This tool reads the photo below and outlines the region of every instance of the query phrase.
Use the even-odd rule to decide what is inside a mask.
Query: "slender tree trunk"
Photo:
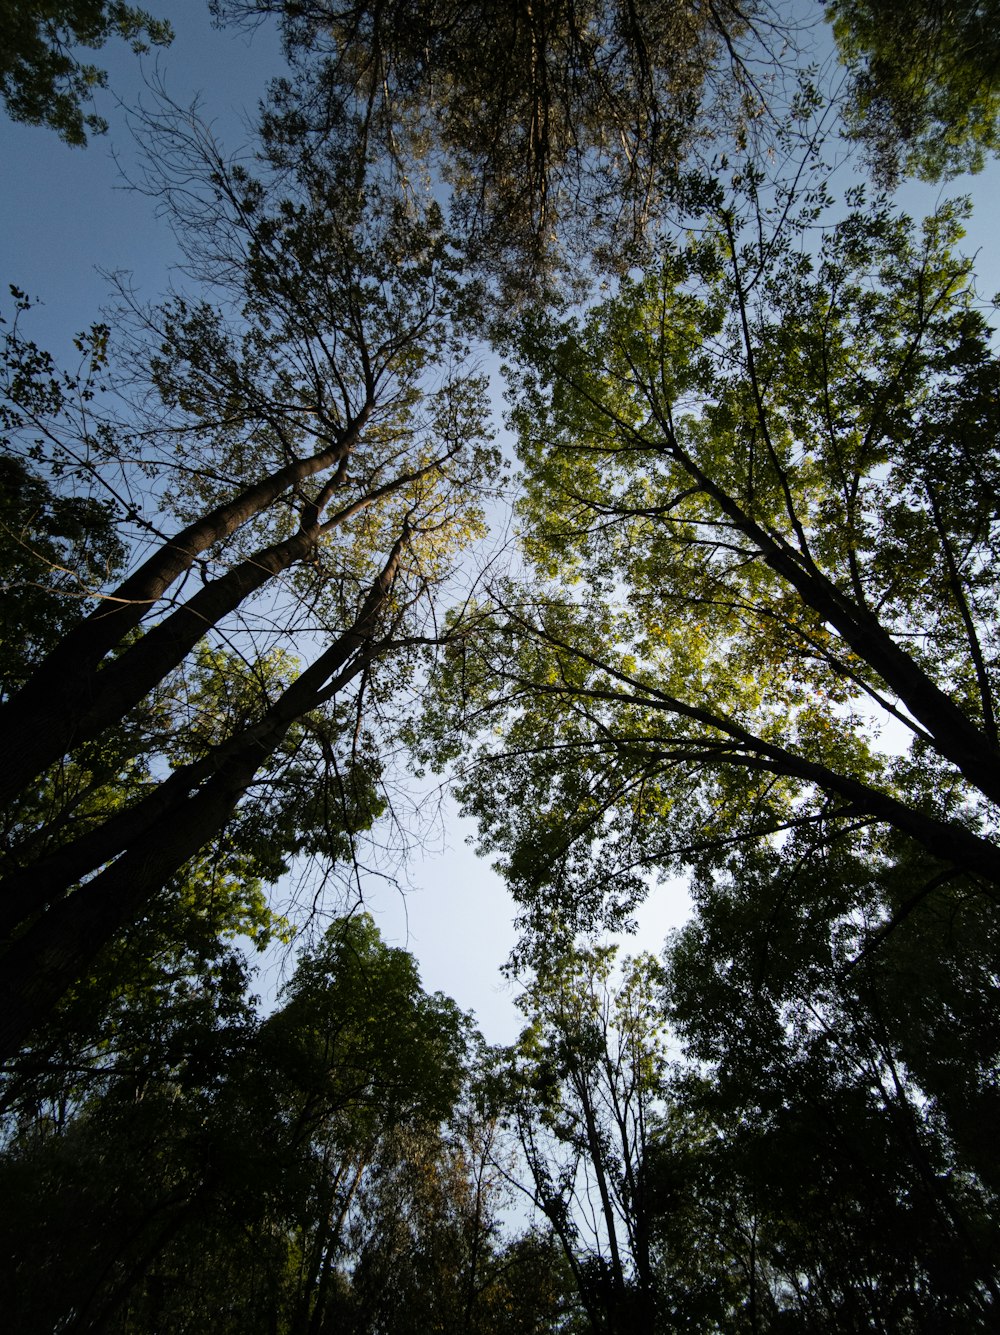
[[[605,1168],[603,1151],[585,1074],[581,1073],[579,1077],[578,1090],[583,1111],[590,1156],[598,1186],[611,1257],[612,1279],[612,1294],[609,1309],[610,1326],[615,1335],[628,1335],[625,1329],[626,1305],[626,1287],[623,1267],[618,1243],[615,1215]]]
[[[331,1218],[328,1227],[318,1279],[308,1323],[303,1335],[321,1335],[326,1321],[327,1294],[336,1256],[340,1250],[341,1234],[347,1214],[360,1184],[366,1165],[366,1161],[363,1157],[356,1165],[353,1180],[335,1221]]]
[[[875,672],[929,734],[935,748],[991,801],[1000,805],[1000,753],[988,738],[894,640],[872,613],[856,603],[816,567],[810,558],[759,526],[740,504],[706,475],[669,430],[665,449],[718,505],[739,531],[757,547],[767,564],[793,588],[805,604],[836,629],[856,655]]]
[[[371,656],[357,651],[371,646],[381,610],[388,598],[407,536],[404,531],[372,587],[353,626],[287,689],[259,723],[235,740],[216,761],[209,777],[191,795],[178,790],[176,801],[141,838],[133,839],[111,866],[37,916],[24,931],[10,942],[0,964],[0,1059],[13,1057],[31,1031],[43,1022],[65,992],[88,969],[101,949],[139,914],[147,902],[223,828],[260,767],[280,745],[292,723],[322,701],[333,675],[343,668],[335,683],[342,686],[363,670]]]
[[[157,628],[160,659],[150,649],[131,686],[125,662],[143,640],[113,666],[109,679],[98,670],[105,657],[135,629],[171,585],[187,571],[200,554],[229,535],[295,485],[347,459],[371,410],[369,406],[349,425],[335,445],[272,474],[168,540],[81,624],[70,631],[34,672],[30,681],[0,709],[0,746],[6,759],[0,777],[0,804],[11,801],[33,777],[80,741],[120,718],[180,661],[175,652],[194,632],[193,644],[223,615],[261,584],[307,552],[310,540],[302,533],[296,535],[281,565],[281,544],[265,549],[213,583]],[[81,731],[81,719],[90,717],[87,731]],[[124,692],[116,703],[115,685]],[[173,659],[168,645],[176,639]]]

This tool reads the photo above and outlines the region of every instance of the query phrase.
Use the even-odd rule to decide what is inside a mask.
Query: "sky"
[[[141,80],[160,78],[174,101],[184,105],[199,97],[202,113],[228,148],[236,149],[247,140],[255,106],[269,78],[281,70],[280,46],[273,28],[261,27],[253,35],[212,28],[204,0],[174,0],[170,5],[146,4],[153,13],[169,18],[177,33],[173,45],[139,62],[124,49],[109,45],[94,61],[109,71],[111,91],[97,93],[97,108],[110,124],[110,132],[82,150],[68,148],[47,128],[12,125],[0,114],[0,252],[4,263],[3,289],[11,282],[42,303],[33,312],[28,334],[58,357],[70,355],[73,335],[98,320],[109,293],[108,273],[127,272],[139,297],[152,301],[165,290],[179,255],[173,238],[151,199],[128,188],[122,175],[134,162],[134,146],[122,106],[150,96]],[[514,906],[499,877],[469,847],[475,831],[448,800],[423,850],[412,855],[404,876],[406,890],[374,877],[364,884],[364,899],[388,942],[412,950],[420,964],[424,987],[451,995],[464,1009],[472,1009],[490,1042],[511,1042],[520,1027],[512,989],[498,974],[515,941]],[[907,186],[902,195],[903,206],[917,214],[931,210],[939,198],[972,189],[977,211],[968,233],[968,249],[978,252],[981,290],[988,297],[1000,290],[1000,257],[996,243],[996,219],[1000,214],[1000,171],[995,164],[978,178],[945,188]],[[629,952],[660,949],[667,932],[682,923],[690,908],[682,885],[660,887],[638,914],[639,933],[624,944]],[[271,960],[263,970],[258,989],[271,996],[282,975],[282,962]]]

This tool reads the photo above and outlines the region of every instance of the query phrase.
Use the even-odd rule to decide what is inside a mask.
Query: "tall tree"
[[[581,924],[609,897],[625,905],[646,893],[648,873],[709,858],[733,840],[766,839],[794,826],[895,828],[995,899],[1000,882],[1000,853],[992,836],[997,798],[995,519],[998,363],[969,283],[969,264],[952,253],[962,214],[948,207],[919,230],[884,206],[854,210],[828,232],[815,255],[799,248],[787,219],[796,195],[778,201],[779,230],[768,231],[761,182],[752,178],[749,216],[723,207],[701,238],[667,251],[660,265],[578,320],[529,322],[520,344],[527,361],[514,414],[527,474],[524,513],[528,550],[541,579],[529,593],[509,586],[478,611],[477,635],[450,656],[447,677],[472,732],[492,713],[505,721],[466,770],[465,797],[520,893],[541,896]],[[909,755],[877,748],[872,718],[909,740]],[[807,226],[824,199],[805,195]]]
[[[350,154],[303,157],[299,171],[259,178],[221,161],[200,131],[172,118],[159,141],[162,187],[189,239],[192,264],[215,285],[213,301],[175,299],[154,313],[135,313],[144,335],[131,368],[147,387],[127,424],[96,413],[96,381],[104,372],[105,330],[88,335],[81,375],[62,377],[15,324],[8,332],[5,424],[10,449],[116,499],[119,530],[132,532],[131,570],[120,584],[87,589],[97,604],[52,647],[0,712],[6,757],[2,796],[7,802],[29,799],[40,776],[149,710],[150,692],[165,691],[175,702],[158,749],[173,772],[150,768],[133,801],[108,808],[39,857],[26,848],[12,850],[4,889],[5,1050],[10,1052],[105,942],[225,826],[260,771],[278,790],[311,746],[325,775],[323,797],[307,811],[288,808],[298,822],[322,819],[335,844],[344,830],[364,828],[375,812],[354,810],[351,776],[368,750],[364,701],[390,689],[388,662],[427,640],[424,611],[457,546],[478,530],[477,500],[495,465],[484,427],[481,381],[452,372],[467,293],[435,207],[393,203],[358,181]],[[238,705],[203,716],[186,698],[185,674],[206,634],[250,660]],[[293,635],[308,661],[301,671],[258,672],[253,662]]]
[[[18,1328],[168,1332],[191,1329],[308,1335],[333,1329],[398,1335],[431,1330],[477,1334],[563,1329],[563,1276],[552,1248],[541,1235],[502,1236],[496,1214],[508,1191],[489,1163],[490,1128],[463,1095],[474,1037],[468,1020],[450,1000],[422,990],[412,956],[386,946],[366,914],[336,920],[320,940],[304,951],[273,1015],[261,1021],[246,994],[247,975],[231,955],[206,969],[173,957],[136,986],[100,1067],[47,1069],[48,1095],[23,1081],[10,1110],[0,1172],[7,1206],[0,1232],[0,1291]]]
[[[536,956],[536,969],[518,1003],[530,1022],[516,1046],[495,1052],[493,1086],[503,1118],[519,1145],[528,1180],[521,1187],[548,1222],[563,1248],[592,1330],[652,1332],[656,1327],[656,1303],[651,1246],[652,1213],[648,1182],[648,1160],[666,1088],[665,1040],[657,993],[661,973],[651,956],[626,961],[615,978],[615,948],[569,949]]]
[[[858,847],[839,840],[821,848],[797,834],[781,849],[734,852],[725,873],[701,878],[696,888],[697,914],[668,951],[670,1014],[690,1058],[687,1076],[672,1089],[677,1113],[672,1143],[659,1164],[664,1211],[658,1229],[665,1282],[682,1307],[712,1288],[711,1274],[720,1273],[729,1302],[699,1329],[910,1329],[929,1332],[989,1328],[997,1299],[996,1173],[978,1130],[991,1122],[996,1051],[995,1003],[996,913],[960,876],[947,878],[902,839],[870,840]]]

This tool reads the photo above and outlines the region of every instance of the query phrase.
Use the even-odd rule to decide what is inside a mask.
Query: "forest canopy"
[[[1000,1301],[1000,1178],[994,1144],[1000,1101],[1000,646],[996,625],[1000,484],[1000,358],[963,233],[972,204],[960,197],[913,217],[892,193],[898,181],[982,169],[997,147],[993,9],[832,4],[822,16],[755,5],[538,3],[218,3],[217,24],[277,26],[284,54],[240,153],[160,86],[131,111],[132,187],[148,195],[179,244],[180,267],[152,302],[115,274],[108,306],[61,359],[38,342],[35,297],[12,285],[0,332],[0,736],[1,1296],[19,1331],[377,1333],[960,1332],[995,1329]],[[453,793],[518,904],[520,940],[506,968],[523,1022],[515,1042],[491,1045],[456,1001],[424,989],[415,958],[384,940],[365,906],[366,878],[386,872],[433,773]],[[82,17],[27,8],[0,62],[9,113],[82,144],[89,69],[73,53],[114,34],[165,41],[159,19],[98,3]],[[683,882],[693,911],[660,952],[624,955],[617,941],[643,902]],[[282,952],[284,984],[266,1005],[255,993],[258,968]]]

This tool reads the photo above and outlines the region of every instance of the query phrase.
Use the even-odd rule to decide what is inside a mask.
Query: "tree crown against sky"
[[[531,316],[521,325],[513,416],[526,469],[523,533],[540,580],[529,591],[512,584],[481,605],[479,633],[449,659],[449,681],[471,724],[497,710],[507,721],[467,774],[466,800],[483,822],[486,839],[529,900],[537,884],[586,919],[603,893],[643,896],[649,875],[758,831],[763,836],[808,820],[887,823],[997,893],[992,827],[996,772],[993,469],[997,369],[988,328],[968,287],[969,265],[953,253],[961,214],[947,208],[920,231],[888,207],[860,201],[811,253],[788,218],[770,232],[757,182],[739,214],[737,199],[723,205],[694,240],[665,248],[661,263],[576,320]],[[878,714],[912,737],[910,759],[880,751],[869,738]],[[804,194],[802,226],[815,226],[817,198]],[[514,791],[535,794],[528,807],[510,800]]]
[[[658,993],[664,975],[651,956],[628,960],[616,969],[615,948],[561,946],[557,926],[527,972],[518,1005],[528,1022],[515,1045],[490,1051],[486,1071],[487,1099],[524,1162],[517,1184],[549,1224],[567,1260],[589,1320],[594,1329],[649,1331],[653,1328],[655,1295],[649,1160],[668,1097],[666,1038]]]
[[[992,4],[972,3],[944,6],[936,1],[911,6],[878,0],[874,3],[836,0],[827,10],[842,59],[852,71],[853,85],[849,119],[853,132],[868,145],[876,169],[884,179],[897,182],[903,169],[935,181],[965,171],[979,171],[1000,146],[1000,52],[997,45],[996,7]]]
[[[415,649],[434,638],[428,595],[448,573],[454,550],[480,530],[480,502],[497,462],[487,436],[482,378],[459,367],[469,292],[435,206],[392,201],[343,171],[343,156],[312,157],[271,182],[220,160],[204,131],[169,109],[157,124],[159,186],[191,243],[188,255],[208,287],[203,298],[130,311],[131,341],[114,383],[133,400],[130,416],[104,410],[104,329],[81,339],[82,372],[64,378],[23,334],[24,309],[8,333],[8,447],[111,500],[131,544],[132,568],[122,583],[89,589],[97,604],[39,663],[2,710],[12,765],[6,776],[8,796],[31,794],[34,776],[140,716],[148,725],[130,738],[144,775],[129,806],[75,828],[56,809],[48,825],[61,833],[41,851],[33,839],[10,850],[5,899],[13,943],[6,960],[23,981],[8,985],[22,999],[38,987],[37,953],[64,955],[63,984],[86,952],[129,919],[126,899],[157,891],[231,814],[258,770],[275,756],[243,832],[276,876],[289,856],[312,849],[350,858],[351,838],[382,809],[372,737],[378,708],[413,670]],[[173,770],[157,781],[156,754]],[[284,846],[266,853],[266,830]],[[111,888],[123,876],[131,889],[125,896]],[[91,903],[91,927],[75,921]],[[85,893],[70,891],[95,871]]]
[[[369,916],[340,917],[299,959],[272,1015],[261,1019],[245,996],[246,975],[234,955],[134,994],[125,1024],[92,1062],[49,1069],[13,1091],[21,1122],[8,1140],[0,1167],[7,1205],[0,1233],[3,1254],[17,1238],[20,1262],[0,1275],[8,1311],[26,1333],[73,1321],[80,1327],[182,1329],[214,1307],[217,1330],[307,1329],[321,1321],[372,1330],[414,1308],[424,1321],[450,1285],[452,1319],[486,1332],[491,1318],[524,1302],[510,1284],[511,1271],[531,1288],[530,1267],[500,1241],[493,1218],[500,1194],[474,1175],[477,1130],[459,1110],[473,1038],[469,1021],[450,1000],[422,990],[412,956],[383,944]]]
[[[115,387],[130,394],[130,421],[100,408],[106,330],[80,338],[81,372],[65,379],[33,345],[24,319],[8,344],[13,499],[2,517],[25,540],[3,553],[29,634],[5,647],[40,776],[22,787],[6,830],[11,962],[28,943],[21,977],[84,975],[53,1008],[12,1062],[22,1137],[4,1160],[32,1228],[31,1164],[97,1221],[123,1179],[137,1203],[71,1240],[75,1297],[39,1286],[76,1327],[184,1328],[194,1293],[221,1329],[318,1330],[326,1319],[359,1330],[609,1330],[966,1329],[988,1324],[996,1305],[996,1174],[982,1130],[995,1112],[995,523],[996,359],[955,243],[961,212],[943,209],[924,231],[856,192],[836,223],[822,174],[765,181],[760,142],[733,145],[712,186],[689,198],[691,235],[664,226],[646,254],[582,311],[565,302],[525,314],[541,219],[611,187],[555,153],[518,201],[507,331],[526,488],[520,519],[534,581],[487,589],[443,630],[426,614],[492,483],[480,385],[462,375],[473,284],[438,210],[384,160],[357,168],[359,109],[357,69],[346,114],[304,121],[308,153],[291,153],[313,95],[332,89],[326,49],[318,75],[278,91],[262,162],[228,163],[198,126],[164,106],[151,185],[189,236],[187,260],[204,291],[147,311],[133,302]],[[446,751],[484,730],[491,741],[465,787],[526,906],[529,1032],[490,1072],[507,1101],[453,1103],[472,1040],[453,1004],[416,993],[414,968],[357,919],[307,953],[275,1017],[257,1021],[228,932],[285,930],[267,913],[262,886],[302,850],[357,870],[359,837],[383,806],[379,723],[428,640],[443,640],[447,688],[414,739]],[[575,949],[570,938],[677,866],[690,870],[698,915],[665,960],[634,967],[611,1025],[606,953]],[[550,1231],[502,1242],[493,1184],[516,1171],[546,1209]],[[506,139],[503,186],[472,219],[477,258],[496,279],[503,207],[524,145]],[[915,736],[908,757],[876,746],[869,731],[876,706]],[[687,1065],[671,1072],[656,1041],[664,1016],[687,1045]],[[551,5],[540,12],[564,61],[558,23],[606,9]],[[67,964],[64,945],[97,901],[97,931]],[[74,588],[113,596],[85,621],[65,599]],[[487,115],[476,124],[478,169],[498,142]],[[124,1148],[110,1182],[90,1172],[115,1143]],[[515,1167],[502,1118],[534,1158]],[[507,130],[544,112],[536,89]],[[574,1211],[590,1209],[598,1223],[588,1249]],[[89,491],[98,481],[122,498],[109,512]],[[426,118],[447,151],[448,115]],[[251,1278],[232,1237],[253,1241]],[[574,102],[588,135],[598,113]]]
[[[631,4],[627,10],[600,0],[557,0],[538,5],[482,5],[426,3],[273,5],[265,3],[219,4],[220,15],[251,18],[278,13],[293,72],[272,88],[273,128],[293,146],[309,135],[322,140],[349,119],[371,153],[381,156],[403,192],[415,189],[427,172],[446,182],[463,244],[510,298],[524,299],[555,266],[565,281],[574,265],[595,263],[619,272],[638,253],[665,206],[699,190],[701,183],[689,160],[690,151],[719,127],[742,134],[761,111],[762,92],[753,73],[790,34],[769,6]]]
[[[80,61],[80,50],[98,50],[114,37],[127,41],[136,55],[149,51],[150,45],[165,46],[173,39],[170,24],[141,9],[118,2],[106,4],[106,0],[16,0],[3,6],[3,35],[0,39],[0,94],[12,119],[53,128],[68,145],[84,146],[88,135],[106,132],[108,123],[94,111],[85,109],[94,89],[107,86],[107,74],[98,66]]]

